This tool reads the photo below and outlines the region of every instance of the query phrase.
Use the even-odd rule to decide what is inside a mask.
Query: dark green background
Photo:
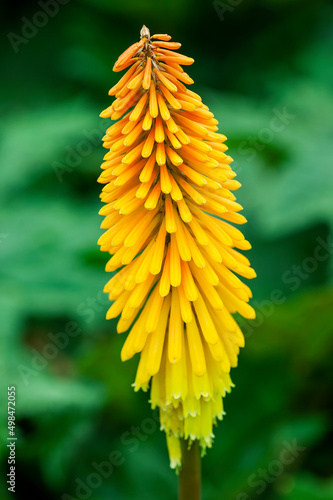
[[[1,357],[5,372],[1,386],[1,440],[7,438],[5,417],[7,385],[17,386],[17,498],[60,499],[65,492],[76,499],[77,477],[85,483],[94,469],[92,463],[106,461],[113,450],[119,450],[124,461],[86,497],[96,500],[147,500],[176,498],[177,479],[169,468],[165,440],[152,418],[146,393],[135,394],[131,387],[138,359],[122,364],[119,355],[124,338],[115,334],[115,322],[105,321],[107,303],[101,291],[108,277],[104,271],[105,257],[95,244],[100,234],[99,195],[101,187],[96,183],[103,154],[100,138],[110,123],[97,115],[112,102],[106,92],[120,77],[111,70],[117,56],[137,39],[143,23],[156,33],[168,33],[183,44],[183,53],[196,59],[189,72],[196,82],[191,88],[200,94],[220,121],[221,132],[225,133],[242,188],[237,193],[249,222],[243,229],[254,247],[248,254],[259,276],[251,284],[259,319],[242,324],[248,341],[232,374],[236,387],[225,401],[226,417],[216,430],[216,442],[203,461],[203,500],[327,500],[333,498],[332,461],[330,450],[330,393],[332,386],[332,265],[333,185],[332,4],[324,1],[284,0],[249,1],[227,0],[217,10],[212,1],[71,0],[41,27],[26,31],[27,21],[44,24],[37,1],[1,3],[1,19],[6,20],[2,35],[0,181],[1,210],[0,233],[1,271],[0,299]],[[51,339],[72,326],[74,321],[74,336],[65,335],[67,346],[59,349]],[[286,465],[283,450],[295,442],[303,449]],[[7,473],[7,449],[1,444],[3,472]],[[13,498],[2,482],[0,494],[2,499]],[[128,440],[137,425],[141,434]],[[285,118],[272,121],[280,112]]]

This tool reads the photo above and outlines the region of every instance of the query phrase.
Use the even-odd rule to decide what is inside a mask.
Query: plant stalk
[[[190,443],[186,440],[182,440],[181,446],[182,450],[182,467],[179,473],[179,500],[201,500],[201,451],[198,440],[192,442],[190,449],[188,447]]]

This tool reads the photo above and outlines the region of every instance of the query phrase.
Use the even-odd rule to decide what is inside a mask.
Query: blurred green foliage
[[[100,224],[97,177],[104,152],[99,141],[108,125],[97,116],[110,102],[106,91],[118,80],[111,67],[119,54],[137,39],[142,23],[157,33],[170,33],[197,62],[189,71],[195,80],[194,91],[199,92],[220,121],[221,131],[229,137],[228,145],[242,187],[237,194],[249,222],[244,229],[254,248],[248,254],[259,276],[252,284],[258,319],[242,324],[248,342],[232,375],[237,388],[225,400],[226,417],[216,430],[216,442],[203,461],[204,500],[326,500],[333,499],[332,456],[329,450],[332,378],[332,317],[333,141],[332,4],[323,0],[312,2],[273,0],[236,1],[162,0],[157,3],[149,0],[75,0],[59,2],[57,14],[49,15],[45,24],[36,14],[42,10],[39,2],[1,2],[1,18],[5,20],[0,104],[2,109],[0,153],[2,165],[0,176],[1,209],[0,224],[1,278],[0,286],[2,383],[1,388],[1,461],[6,475],[8,450],[3,445],[7,436],[5,416],[7,385],[17,386],[17,498],[24,499],[28,490],[35,498],[62,499],[65,493],[75,498],[130,500],[176,499],[176,477],[168,467],[166,446],[144,394],[135,394],[130,386],[134,378],[137,360],[121,364],[119,355],[123,339],[115,334],[115,322],[105,322],[107,302],[101,291],[107,279],[104,269],[105,257],[97,248]],[[98,485],[75,493],[80,481],[88,484],[97,465],[113,456],[114,467]],[[284,450],[296,443],[300,448],[286,464]],[[0,487],[1,499],[11,498],[4,481]]]

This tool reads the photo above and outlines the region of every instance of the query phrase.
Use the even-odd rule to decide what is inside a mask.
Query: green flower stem
[[[188,448],[189,442],[186,440],[182,440],[182,467],[179,473],[179,500],[201,500],[201,451],[198,440],[194,441],[189,450]]]

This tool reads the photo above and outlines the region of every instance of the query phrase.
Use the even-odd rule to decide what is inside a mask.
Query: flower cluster
[[[251,248],[250,244],[233,224],[242,224],[246,222],[233,193],[240,186],[230,165],[232,158],[226,154],[225,136],[217,132],[217,121],[198,95],[187,88],[193,81],[181,66],[193,64],[193,59],[177,53],[180,43],[170,42],[170,35],[160,34],[151,36],[147,28],[143,27],[140,41],[127,49],[114,64],[114,71],[128,70],[108,93],[117,99],[100,116],[117,121],[107,130],[103,146],[110,151],[105,155],[99,182],[105,184],[100,198],[105,204],[99,213],[106,217],[101,226],[107,230],[99,239],[100,249],[112,255],[105,268],[109,272],[118,271],[104,287],[112,303],[106,318],[120,317],[116,328],[119,333],[130,330],[120,355],[124,361],[140,352],[140,360],[134,385],[135,390],[151,388],[151,405],[160,409],[161,426],[166,432],[172,468],[181,464],[180,438],[199,441],[203,449],[212,445],[213,424],[224,415],[222,397],[231,389],[230,368],[236,366],[239,350],[244,344],[243,335],[232,314],[237,312],[246,318],[254,318],[255,312],[248,303],[252,291],[236,275],[246,278],[256,277],[248,259],[239,251]]]

